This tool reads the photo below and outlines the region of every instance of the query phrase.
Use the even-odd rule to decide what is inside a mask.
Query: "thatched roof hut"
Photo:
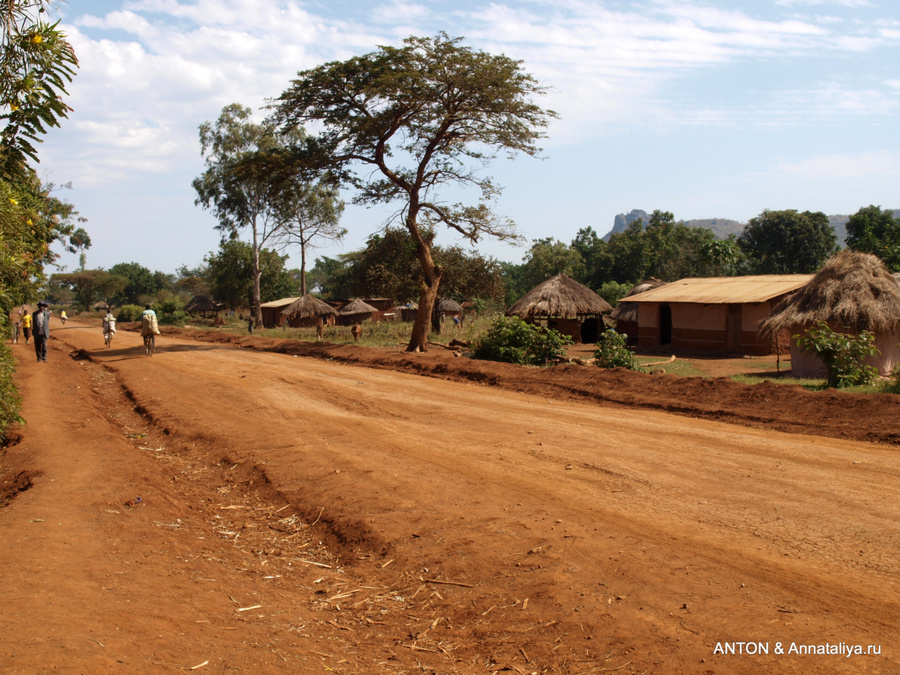
[[[850,333],[869,331],[875,334],[877,346],[881,353],[872,363],[883,375],[889,374],[895,362],[900,362],[900,287],[881,260],[873,255],[845,250],[832,257],[809,283],[789,296],[772,310],[772,314],[760,325],[763,335],[773,335],[782,330],[789,330],[792,335],[799,334],[820,321],[824,321],[835,330]],[[800,377],[819,376],[824,373],[824,367],[818,359],[799,349],[792,336],[791,349],[793,374]]]
[[[185,307],[185,311],[192,315],[195,314],[205,314],[210,313],[214,314],[221,311],[222,307],[205,296],[194,296]]]
[[[369,318],[374,314],[379,313],[378,309],[360,299],[354,299],[342,308],[338,313],[342,317],[350,318],[355,321],[362,321]]]
[[[595,342],[601,330],[601,315],[612,310],[611,306],[598,294],[564,274],[560,274],[535,287],[507,310],[507,316],[518,316],[527,321],[536,322],[571,336],[577,342]]]
[[[463,312],[463,308],[461,304],[451,299],[441,299],[438,303],[437,311],[443,315],[458,315]]]
[[[619,302],[615,309],[611,312],[610,317],[620,322],[633,322],[637,325],[638,317],[638,303],[628,303],[627,298],[665,285],[668,283],[655,278],[651,278],[635,285],[631,289]]]
[[[337,311],[328,304],[310,294],[306,294],[293,302],[281,311],[281,317],[287,321],[292,326],[308,325],[321,323],[323,317],[330,315],[336,315]]]
[[[639,303],[627,302],[627,298],[665,285],[665,282],[655,278],[651,278],[635,285],[630,290],[619,302],[609,316],[616,321],[616,331],[627,336],[629,343],[636,344],[639,336]]]

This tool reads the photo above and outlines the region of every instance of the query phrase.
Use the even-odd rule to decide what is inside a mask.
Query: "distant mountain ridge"
[[[704,227],[710,229],[718,239],[726,239],[730,235],[740,236],[746,224],[739,221],[722,218],[708,218],[679,221],[690,227]],[[650,215],[645,210],[635,209],[627,214],[619,214],[615,216],[613,229],[602,238],[608,242],[611,235],[624,231],[634,221],[641,219],[645,225],[649,223]],[[846,225],[850,217],[849,215],[829,215],[828,219],[834,229],[838,242],[843,246],[846,242]],[[900,217],[900,210],[896,209],[892,211],[895,217]]]

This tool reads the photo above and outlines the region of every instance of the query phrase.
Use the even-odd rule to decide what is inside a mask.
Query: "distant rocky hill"
[[[704,227],[713,231],[717,238],[724,239],[731,234],[739,236],[747,224],[735,220],[720,218],[682,220],[688,227]],[[615,217],[613,229],[602,238],[607,241],[612,234],[624,231],[634,220],[641,219],[645,225],[649,222],[650,216],[646,211],[636,209],[627,214],[620,214]],[[850,215],[829,215],[829,221],[834,229],[839,243],[844,246],[846,238],[846,224],[849,219]],[[900,210],[893,211],[895,217],[900,217]]]

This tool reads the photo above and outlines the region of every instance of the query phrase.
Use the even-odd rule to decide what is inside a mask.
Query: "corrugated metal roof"
[[[697,278],[690,278],[679,280],[649,291],[629,297],[627,302],[681,302],[707,304],[755,303],[763,302],[798,289],[805,285],[812,279],[814,275],[759,275],[757,276]]]
[[[277,308],[286,306],[291,304],[299,299],[299,297],[291,297],[289,298],[284,298],[264,303],[261,303],[260,308]]]

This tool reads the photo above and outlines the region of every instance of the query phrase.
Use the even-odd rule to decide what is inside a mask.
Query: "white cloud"
[[[801,179],[807,182],[840,179],[856,180],[877,177],[882,181],[891,177],[900,178],[900,152],[886,151],[873,151],[856,154],[838,154],[820,155],[799,161],[778,163],[773,172],[779,177]]]

